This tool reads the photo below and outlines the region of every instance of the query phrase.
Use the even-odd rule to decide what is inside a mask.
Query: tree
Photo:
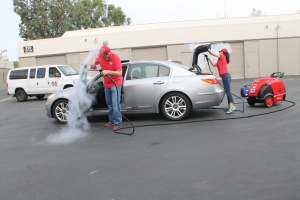
[[[13,62],[14,68],[19,68],[19,62],[18,61],[15,61]]]
[[[25,40],[29,40],[49,38],[59,37],[63,35],[66,31],[93,28],[97,28],[105,26],[117,26],[131,24],[131,19],[127,17],[120,7],[116,8],[113,4],[107,6],[104,0],[13,0],[14,10],[21,18],[21,22],[19,25],[19,36]]]
[[[114,26],[127,25],[131,24],[131,18],[126,18],[126,16],[124,12],[122,11],[121,7],[116,7],[112,4],[111,4],[107,6],[107,10],[106,17],[103,18],[103,23],[104,21],[105,26]]]
[[[252,8],[252,10],[250,14],[250,16],[254,17],[258,17],[263,16],[262,13],[262,11],[260,9],[258,10],[254,8]]]
[[[106,5],[104,1],[102,0],[83,0],[75,2],[74,7],[74,13],[73,11],[72,16],[73,21],[72,23],[73,29],[81,29],[96,28],[103,27],[104,23],[102,22],[102,18],[105,14],[106,10]]]

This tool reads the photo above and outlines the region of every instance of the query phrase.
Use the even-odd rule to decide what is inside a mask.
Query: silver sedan
[[[130,113],[160,113],[170,120],[181,120],[185,118],[189,115],[191,110],[216,106],[220,104],[224,96],[224,89],[219,85],[215,76],[211,74],[205,74],[201,72],[201,68],[195,62],[192,67],[187,67],[177,63],[169,61],[139,61],[137,62],[122,63],[123,71],[123,88],[121,94],[121,111],[123,114]],[[46,105],[47,117],[54,118],[61,123],[67,123],[68,119],[69,103],[73,101],[71,97],[76,87],[72,87],[65,90],[59,91],[49,96]],[[105,100],[105,96],[103,84],[103,78],[100,73],[87,83],[86,88],[87,95],[93,95],[93,101],[90,107],[83,113],[88,116],[108,115],[108,109]],[[195,51],[194,56],[201,53],[204,51]]]

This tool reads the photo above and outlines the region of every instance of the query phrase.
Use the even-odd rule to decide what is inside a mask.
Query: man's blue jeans
[[[233,100],[233,98],[231,93],[230,84],[231,80],[231,76],[230,73],[225,73],[227,74],[222,74],[221,76],[223,84],[223,85],[225,92],[226,95],[228,100],[228,104],[231,103],[235,102]]]
[[[119,86],[115,87],[115,86],[111,88],[105,88],[105,93],[106,103],[109,109],[109,113],[108,118],[109,116],[109,122],[111,122],[115,124],[116,125],[122,125],[122,116],[120,112],[119,108],[121,109],[120,101],[121,95],[121,90],[122,86]]]

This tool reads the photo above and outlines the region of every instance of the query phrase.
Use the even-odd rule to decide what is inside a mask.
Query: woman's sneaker
[[[230,107],[227,107],[223,109],[226,113],[228,111]]]
[[[230,107],[226,113],[227,114],[231,114],[236,108],[237,107],[233,106],[231,107]]]

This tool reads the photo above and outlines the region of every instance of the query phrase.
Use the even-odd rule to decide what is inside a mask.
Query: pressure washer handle
[[[108,75],[104,75],[107,77],[114,83],[115,83],[113,79]],[[102,75],[103,70],[104,69],[99,69],[99,71]]]

